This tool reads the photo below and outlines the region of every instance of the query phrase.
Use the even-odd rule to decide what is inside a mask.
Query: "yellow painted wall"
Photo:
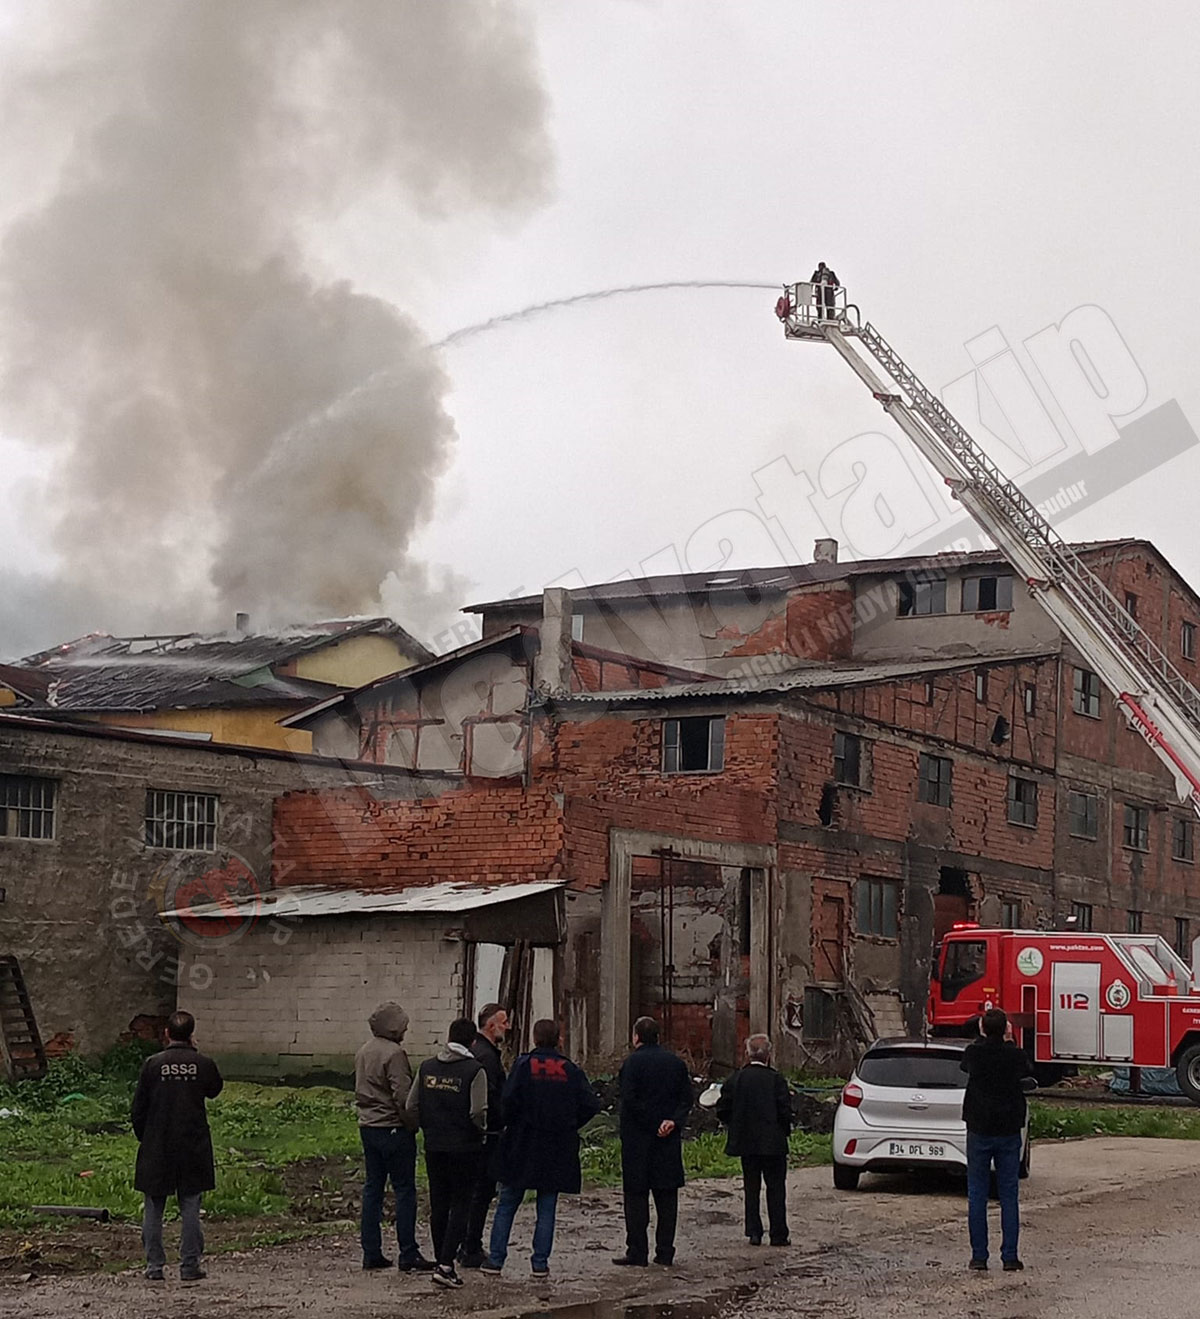
[[[16,704],[18,699],[16,693],[11,689],[4,686],[0,686],[0,708],[10,707]]]
[[[312,750],[312,735],[306,730],[281,728],[276,721],[296,711],[294,706],[257,706],[252,708],[222,709],[170,710],[142,713],[116,713],[82,717],[107,726],[136,729],[151,729],[164,732],[210,733],[213,740],[224,743],[306,753]]]
[[[299,657],[286,671],[297,677],[353,689],[384,676],[412,666],[415,660],[405,653],[396,640],[375,635],[361,635],[328,645]]]

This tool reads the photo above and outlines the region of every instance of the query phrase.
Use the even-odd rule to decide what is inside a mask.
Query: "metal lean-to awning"
[[[428,915],[463,912],[515,901],[565,888],[565,879],[502,884],[476,884],[464,882],[445,882],[393,890],[367,889],[337,886],[287,886],[257,894],[232,896],[221,901],[209,902],[162,913],[163,917],[228,920],[236,917],[280,918],[289,919],[326,916],[388,914]]]

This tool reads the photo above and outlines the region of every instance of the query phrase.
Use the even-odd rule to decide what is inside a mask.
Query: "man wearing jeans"
[[[559,1028],[553,1020],[543,1019],[533,1025],[533,1051],[519,1058],[504,1088],[502,1101],[503,1131],[497,1151],[496,1172],[502,1187],[493,1220],[488,1257],[482,1267],[486,1273],[499,1274],[505,1263],[513,1220],[526,1192],[533,1189],[537,1198],[536,1221],[532,1242],[531,1267],[533,1279],[548,1279],[559,1193],[578,1194],[581,1188],[579,1130],[599,1111],[600,1103],[585,1073],[559,1051]]]
[[[415,1236],[417,1202],[415,1177],[416,1141],[405,1107],[412,1080],[411,1067],[402,1043],[410,1019],[400,1004],[389,1002],[380,1005],[369,1019],[371,1038],[359,1049],[355,1061],[355,1100],[366,1169],[361,1212],[360,1234],[363,1270],[388,1269],[392,1262],[382,1254],[381,1217],[387,1182],[391,1182],[396,1202],[397,1265],[401,1272],[430,1271],[434,1265],[421,1255]]]
[[[144,1194],[143,1241],[146,1257],[146,1279],[163,1281],[165,1261],[162,1226],[167,1197],[177,1196],[182,1222],[180,1281],[199,1281],[206,1276],[201,1266],[204,1242],[200,1221],[202,1193],[216,1187],[212,1144],[206,1114],[206,1100],[217,1096],[224,1085],[216,1064],[197,1050],[193,1040],[195,1021],[190,1013],[177,1011],[167,1020],[165,1049],[144,1062],[132,1104],[131,1122],[139,1143],[134,1186]]]
[[[962,1112],[967,1131],[968,1192],[968,1221],[971,1249],[970,1270],[984,1271],[988,1266],[988,1234],[987,1211],[990,1175],[994,1165],[1001,1210],[1002,1245],[1001,1254],[1004,1271],[1020,1271],[1024,1266],[1018,1255],[1019,1220],[1018,1183],[1023,1129],[1026,1121],[1026,1091],[1034,1088],[1033,1069],[1027,1054],[1013,1041],[1007,1015],[994,1007],[986,1011],[980,1021],[981,1037],[966,1047],[961,1066],[968,1076]]]

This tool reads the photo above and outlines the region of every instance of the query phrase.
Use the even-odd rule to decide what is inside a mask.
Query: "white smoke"
[[[236,608],[275,621],[377,610],[382,582],[424,579],[405,551],[425,518],[455,435],[442,403],[449,384],[421,328],[394,306],[340,283],[321,284],[306,253],[312,237],[361,195],[386,198],[426,222],[477,215],[486,223],[528,211],[547,196],[551,169],[531,23],[518,7],[481,0],[101,0],[38,0],[19,11],[6,36],[0,103],[7,140],[0,211],[9,220],[0,245],[0,432],[40,448],[47,472],[39,518],[57,558],[65,611],[80,629],[226,623]],[[0,651],[6,650],[3,613],[31,593],[22,589],[0,608]]]

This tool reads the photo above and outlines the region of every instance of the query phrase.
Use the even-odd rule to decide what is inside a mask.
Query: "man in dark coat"
[[[649,1200],[653,1192],[657,1220],[655,1263],[669,1266],[674,1262],[679,1189],[685,1182],[682,1154],[682,1133],[692,1108],[692,1087],[687,1067],[678,1056],[659,1045],[659,1024],[651,1017],[642,1017],[634,1024],[632,1051],[619,1072],[620,1113],[619,1122],[622,1156],[622,1178],[626,1232],[626,1253],[612,1260],[617,1265],[646,1266],[648,1261]]]
[[[991,1171],[994,1164],[998,1197],[1000,1201],[1002,1237],[1001,1252],[1004,1271],[1019,1271],[1025,1268],[1018,1255],[1019,1223],[1018,1194],[1022,1136],[1026,1115],[1026,1091],[1035,1088],[1032,1065],[1026,1052],[1012,1040],[1007,1014],[993,1007],[984,1013],[980,1022],[981,1037],[966,1047],[960,1067],[968,1074],[962,1115],[967,1129],[968,1221],[971,1250],[970,1269],[986,1270],[988,1266],[987,1206]]]
[[[430,1276],[436,1286],[454,1288],[464,1285],[455,1265],[478,1173],[487,1121],[487,1080],[483,1067],[469,1050],[476,1034],[473,1021],[460,1017],[451,1024],[445,1046],[420,1065],[406,1104],[409,1125],[422,1130],[430,1201],[430,1228],[437,1265]]]
[[[501,1186],[484,1271],[498,1275],[504,1266],[513,1220],[527,1190],[536,1191],[536,1222],[532,1245],[531,1270],[534,1279],[548,1278],[558,1194],[578,1194],[581,1188],[579,1130],[599,1111],[600,1103],[585,1073],[559,1051],[559,1030],[556,1022],[544,1018],[533,1025],[533,1051],[518,1059],[503,1091],[503,1131],[497,1151],[496,1170]]]
[[[817,318],[833,319],[835,315],[835,292],[841,285],[836,275],[822,260],[810,278],[815,290],[813,295]]]
[[[482,1238],[488,1212],[496,1193],[496,1184],[493,1163],[502,1127],[501,1102],[506,1076],[500,1049],[509,1028],[507,1011],[498,1003],[488,1003],[478,1013],[478,1030],[470,1049],[483,1067],[487,1077],[488,1120],[483,1154],[479,1167],[479,1178],[474,1189],[468,1214],[465,1238],[459,1256],[459,1263],[466,1268],[480,1268],[485,1260]]]
[[[207,1276],[201,1267],[204,1242],[200,1221],[202,1194],[216,1187],[213,1151],[206,1113],[206,1101],[219,1095],[224,1084],[216,1064],[197,1050],[193,1040],[195,1020],[189,1012],[177,1011],[167,1021],[165,1050],[145,1060],[132,1103],[131,1123],[139,1143],[134,1186],[144,1194],[143,1243],[146,1255],[146,1278],[162,1281],[165,1262],[162,1227],[167,1197],[177,1196],[182,1222],[180,1280],[197,1281]]]
[[[765,1034],[754,1034],[746,1041],[747,1065],[724,1082],[717,1105],[717,1116],[727,1127],[726,1154],[742,1159],[746,1236],[754,1247],[762,1243],[763,1229],[760,1206],[761,1184],[765,1180],[771,1245],[783,1247],[789,1244],[786,1210],[786,1177],[789,1135],[792,1122],[790,1092],[786,1081],[771,1065],[771,1043]]]

